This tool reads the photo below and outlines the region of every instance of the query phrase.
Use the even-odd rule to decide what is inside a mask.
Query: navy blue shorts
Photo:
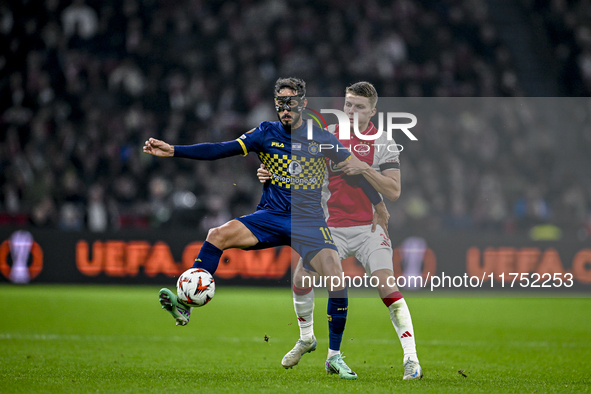
[[[259,243],[245,250],[253,250],[262,249],[279,246],[291,246],[299,255],[303,257],[306,268],[312,269],[308,262],[322,249],[330,249],[337,250],[327,225],[323,217],[319,218],[296,218],[291,215],[264,210],[259,210],[251,214],[236,219],[243,223],[258,239]]]

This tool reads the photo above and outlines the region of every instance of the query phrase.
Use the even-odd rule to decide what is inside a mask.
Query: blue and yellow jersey
[[[323,217],[324,213],[321,204],[321,193],[326,171],[326,157],[336,163],[340,163],[349,157],[350,153],[338,140],[334,135],[318,127],[313,126],[313,139],[308,141],[306,121],[300,128],[287,132],[279,122],[263,122],[254,130],[244,134],[236,140],[241,144],[245,155],[249,152],[256,152],[261,160],[272,174],[271,181],[264,185],[262,197],[257,209],[262,209],[290,213],[297,216]]]

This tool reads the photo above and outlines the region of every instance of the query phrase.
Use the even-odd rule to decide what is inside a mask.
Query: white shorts
[[[360,262],[369,275],[379,269],[386,269],[393,270],[391,241],[386,236],[381,226],[377,226],[376,231],[372,233],[371,230],[372,225],[361,225],[363,226],[343,227],[330,227],[331,234],[338,249],[340,259],[343,260],[348,257],[353,256]]]

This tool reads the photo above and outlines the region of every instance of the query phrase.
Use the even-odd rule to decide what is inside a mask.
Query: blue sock
[[[329,349],[334,350],[340,350],[340,347],[347,317],[348,304],[347,289],[345,288],[344,290],[331,292],[329,290],[329,297],[327,310],[329,329]]]
[[[193,268],[200,268],[208,271],[212,276],[217,269],[223,251],[207,241],[205,241],[201,248],[199,253],[192,267]]]

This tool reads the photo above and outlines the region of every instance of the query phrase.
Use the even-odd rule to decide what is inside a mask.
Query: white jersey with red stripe
[[[366,225],[372,223],[374,208],[362,189],[347,180],[347,176],[329,160],[327,167],[327,181],[323,184],[322,201],[326,219],[329,227],[348,227]],[[389,169],[399,169],[399,151],[394,140],[388,140],[385,132],[377,140],[360,140],[352,131],[350,140],[339,140],[346,147],[360,160],[367,163],[374,169],[379,172]],[[367,135],[375,135],[379,130],[370,122],[368,128],[360,134]],[[338,137],[339,125],[330,125],[327,129]]]

